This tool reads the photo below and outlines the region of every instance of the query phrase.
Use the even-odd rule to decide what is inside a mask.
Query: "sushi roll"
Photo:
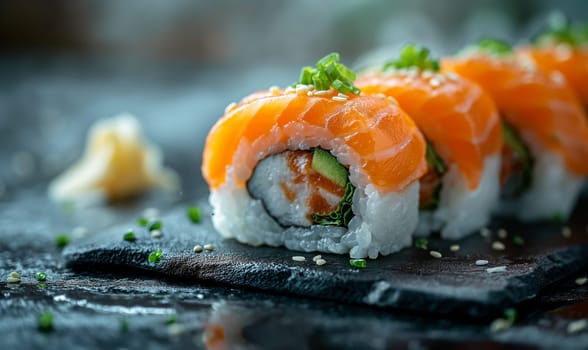
[[[284,89],[275,88],[254,94],[227,109],[224,115],[214,126],[207,137],[203,158],[202,172],[210,188],[210,202],[213,208],[213,225],[222,236],[252,245],[284,246],[289,249],[308,252],[316,251],[343,254],[349,253],[352,258],[375,257],[395,252],[411,244],[418,217],[418,180],[426,171],[426,142],[414,123],[391,99],[360,95],[353,83],[356,75],[340,63],[338,54],[331,54],[318,61],[316,68],[304,67],[298,85]]]
[[[433,231],[440,231],[442,238],[459,239],[487,224],[498,199],[500,188],[499,180],[501,139],[500,119],[493,101],[479,86],[458,76],[439,72],[438,61],[431,59],[428,50],[409,45],[402,50],[398,59],[385,64],[382,69],[360,76],[355,84],[366,94],[382,94],[393,97],[415,122],[427,140],[427,154],[428,172],[420,179],[420,195],[419,199],[420,213],[417,235],[426,235]]]
[[[524,221],[557,217],[565,219],[570,215],[588,172],[588,119],[575,93],[565,80],[557,79],[520,62],[515,58],[509,45],[498,40],[486,39],[456,57],[443,59],[441,64],[443,71],[453,72],[478,83],[492,96],[503,119],[503,139],[501,179],[503,183],[502,194],[503,200],[499,212],[514,213]]]
[[[519,58],[525,62],[547,72],[552,75],[554,79],[560,79],[565,78],[574,89],[580,98],[585,109],[588,109],[588,24],[570,24],[565,22],[560,25],[557,25],[538,36],[533,45],[517,49],[516,53]]]

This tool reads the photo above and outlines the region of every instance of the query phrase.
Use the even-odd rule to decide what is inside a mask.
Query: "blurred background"
[[[205,192],[199,169],[202,149],[207,131],[229,103],[238,100],[250,92],[274,85],[286,85],[296,80],[301,66],[311,64],[328,52],[339,51],[345,64],[352,66],[395,55],[399,47],[410,41],[429,46],[435,55],[451,54],[471,41],[490,35],[523,44],[542,27],[548,15],[557,9],[572,19],[587,19],[588,1],[496,0],[401,1],[397,0],[301,0],[297,1],[179,0],[1,0],[0,5],[0,159],[6,160],[0,171],[0,199],[15,185],[54,177],[82,154],[87,130],[95,120],[123,112],[133,113],[140,119],[148,137],[162,147],[167,164],[179,171],[186,191],[194,195]]]

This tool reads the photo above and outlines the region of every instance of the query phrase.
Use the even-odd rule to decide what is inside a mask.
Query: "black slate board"
[[[311,259],[316,253],[301,253],[273,247],[250,247],[231,240],[222,240],[212,227],[209,215],[204,215],[202,223],[194,224],[189,221],[183,208],[178,208],[163,217],[163,238],[152,239],[147,230],[132,224],[137,236],[137,242],[126,242],[121,239],[130,225],[115,227],[103,233],[74,243],[63,251],[67,266],[79,270],[113,269],[124,270],[131,274],[138,269],[195,283],[203,281],[262,290],[273,293],[284,293],[372,306],[446,315],[456,314],[461,316],[484,317],[498,314],[503,308],[535,297],[541,289],[588,267],[588,197],[584,196],[580,201],[570,222],[565,225],[572,230],[571,238],[561,235],[563,224],[545,223],[526,225],[514,221],[496,220],[491,226],[493,233],[491,237],[485,238],[477,234],[456,242],[430,238],[428,248],[443,252],[443,258],[435,259],[426,251],[410,247],[396,254],[368,261],[367,269],[350,268],[348,256],[321,254],[328,262],[325,266],[316,266]],[[497,252],[491,248],[491,243],[499,239],[496,235],[497,228],[505,228],[509,236],[503,240],[507,250]],[[147,260],[149,253],[161,248],[165,257],[157,264],[150,264]],[[213,244],[215,248],[212,252],[193,253],[192,248],[197,244]],[[512,237],[516,234],[523,236],[526,242],[521,248],[512,243]],[[506,265],[506,272],[488,273],[486,268]],[[291,260],[294,255],[306,256],[305,263]],[[489,260],[488,266],[475,266],[477,259]],[[460,244],[461,250],[451,253],[450,244]],[[204,204],[205,212],[211,209]]]

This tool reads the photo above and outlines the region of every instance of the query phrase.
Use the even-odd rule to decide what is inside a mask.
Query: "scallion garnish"
[[[47,277],[47,274],[43,272],[37,272],[35,275],[36,280],[40,282],[46,281]]]
[[[53,314],[49,311],[45,311],[38,316],[37,321],[39,331],[45,333],[49,332],[53,330]]]
[[[163,225],[162,221],[158,220],[153,222],[149,225],[148,231],[160,230],[161,229]]]
[[[350,259],[349,262],[351,267],[358,268],[362,268],[362,269],[367,267],[367,263],[365,259]]]
[[[165,319],[165,324],[168,325],[174,324],[177,323],[177,317],[175,315],[171,315]]]
[[[485,38],[475,43],[474,48],[485,53],[492,55],[498,56],[510,54],[512,53],[512,46],[506,42],[502,40],[494,38]]]
[[[66,235],[64,234],[60,234],[62,235],[58,235],[55,239],[55,243],[58,248],[64,248],[70,242],[70,238]]]
[[[332,87],[341,93],[348,94],[346,93],[359,94],[361,90],[352,84],[356,78],[356,74],[350,69],[339,62],[341,56],[337,53],[331,53],[320,59],[317,63],[315,68],[307,66],[302,68],[299,80],[296,84],[313,85],[316,90],[328,90]]]
[[[194,206],[191,206],[187,208],[187,214],[192,223],[199,223],[200,221],[200,211],[198,207]]]
[[[161,249],[157,249],[157,250],[152,252],[148,257],[148,262],[151,263],[157,263],[162,259],[163,255]]]
[[[429,49],[422,47],[417,47],[414,45],[406,45],[401,51],[398,59],[385,63],[382,70],[385,71],[391,69],[403,69],[416,68],[422,71],[424,70],[439,71],[440,68],[439,61],[431,58]]]
[[[419,238],[415,240],[415,247],[419,249],[426,250],[428,249],[428,240],[425,238]]]
[[[142,227],[146,227],[149,223],[149,220],[144,217],[139,217],[137,220],[137,224]]]
[[[513,238],[513,244],[515,244],[517,246],[523,246],[525,242],[524,238],[523,237],[519,235],[515,235]]]
[[[131,242],[135,241],[136,239],[134,232],[131,230],[130,230],[123,235],[123,240]]]

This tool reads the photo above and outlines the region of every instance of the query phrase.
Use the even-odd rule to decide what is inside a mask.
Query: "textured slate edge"
[[[308,268],[275,264],[271,270],[260,269],[258,264],[250,261],[236,262],[220,255],[210,255],[205,258],[183,255],[166,257],[158,264],[147,264],[148,249],[131,252],[124,249],[118,249],[118,259],[112,259],[113,249],[95,248],[90,247],[77,253],[64,253],[68,267],[78,270],[88,270],[89,266],[108,269],[112,268],[118,271],[123,267],[128,269],[160,274],[190,282],[205,282],[279,293],[289,294],[335,301],[443,315],[466,315],[472,317],[488,317],[500,313],[503,308],[535,297],[539,291],[549,285],[574,274],[588,267],[588,243],[558,250],[542,258],[537,267],[529,273],[508,278],[508,283],[504,291],[488,291],[489,295],[464,300],[463,296],[437,294],[434,298],[420,290],[413,290],[391,285],[382,287],[380,293],[374,292],[379,282],[371,280],[350,280],[343,275],[325,271],[318,272]],[[213,271],[221,268],[222,275]],[[578,262],[578,255],[582,256],[582,263]]]

